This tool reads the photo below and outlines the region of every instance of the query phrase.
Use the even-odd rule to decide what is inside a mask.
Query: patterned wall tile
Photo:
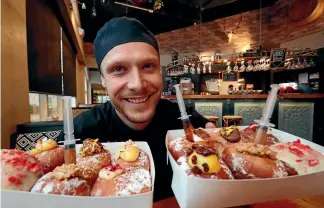
[[[254,122],[255,119],[260,119],[262,115],[263,108],[265,104],[264,102],[257,103],[255,102],[235,102],[234,105],[234,115],[238,115],[243,117],[243,125],[248,125],[253,122]]]
[[[312,141],[313,135],[313,121],[314,107],[314,103],[302,102],[304,103],[290,102],[286,102],[282,103],[279,103],[279,112],[278,129],[292,134],[308,140]]]
[[[222,121],[223,103],[221,102],[195,102],[195,110],[199,113],[204,116],[217,116],[218,118],[218,123],[219,127],[222,127]]]

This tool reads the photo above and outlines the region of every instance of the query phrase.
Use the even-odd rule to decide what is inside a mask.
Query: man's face
[[[151,45],[140,42],[133,42],[120,45],[115,47],[106,54],[101,64],[101,69],[102,75],[101,77],[103,86],[106,88],[109,97],[112,104],[115,108],[119,116],[126,124],[135,129],[144,129],[154,116],[156,106],[160,98],[162,90],[162,76],[160,70],[160,65],[159,56],[156,50]]]

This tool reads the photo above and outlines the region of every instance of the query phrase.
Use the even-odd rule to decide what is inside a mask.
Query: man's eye
[[[145,64],[144,67],[144,69],[149,70],[154,69],[154,64]]]
[[[114,67],[111,71],[111,72],[116,73],[122,73],[126,71],[127,70],[123,67]]]

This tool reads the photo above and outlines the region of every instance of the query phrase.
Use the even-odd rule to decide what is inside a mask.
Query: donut
[[[111,156],[109,151],[105,149],[104,148],[102,144],[97,140],[99,139],[87,139],[83,141],[83,144],[77,157],[77,164],[81,167],[92,167],[99,175],[99,172],[102,168],[103,167],[110,164],[111,162]]]
[[[59,147],[55,140],[45,138],[41,140],[38,140],[35,146],[36,147],[29,152],[34,155],[39,160],[45,174],[52,171],[58,166],[64,164],[64,149],[61,147]]]
[[[91,186],[93,182],[91,181],[95,181],[97,175],[93,170],[89,169],[83,169],[78,166],[74,164],[67,165],[63,165],[58,167],[52,172],[48,173],[38,180],[30,192],[38,193],[51,194],[62,195],[85,196],[89,196],[90,194]]]
[[[64,149],[61,147],[57,147],[51,150],[45,151],[39,154],[35,155],[35,157],[39,160],[42,167],[43,167],[44,173],[45,174],[52,171],[58,166],[60,166],[64,164]]]
[[[115,163],[119,165],[121,168],[125,169],[133,167],[141,167],[147,170],[150,170],[150,162],[148,154],[141,150],[140,149],[135,143],[130,140],[129,140],[124,143],[121,146],[116,152],[114,157]]]
[[[276,158],[287,163],[290,167],[294,168],[298,173],[299,175],[324,171],[324,155],[311,148],[310,146],[302,144],[300,140],[296,140],[296,141],[285,143],[281,143],[270,146],[271,150],[277,153]]]
[[[241,131],[242,140],[241,141],[245,143],[253,143],[255,139],[256,136],[257,126],[258,128],[257,124],[251,124],[250,126],[242,130]],[[278,138],[277,138],[271,134],[271,129],[269,129],[265,143],[265,145],[267,145],[269,146],[280,142]]]
[[[151,176],[149,171],[141,167],[136,167],[125,170],[118,166],[111,166],[103,168],[100,172],[97,180],[93,186],[91,192],[91,196],[127,196],[132,195],[139,194],[151,191],[152,187]]]
[[[34,156],[29,153],[18,150],[12,149],[14,150],[2,149],[0,154],[1,160],[1,189],[15,190],[24,191],[29,191],[39,178],[43,175],[43,171],[40,163]]]
[[[176,161],[181,157],[186,155],[188,150],[188,148],[190,148],[193,143],[190,142],[186,139],[182,137],[180,137],[172,141],[168,144],[168,149],[171,155],[175,160]]]
[[[252,143],[238,143],[227,146],[224,151],[222,158],[227,166],[229,167],[233,174],[236,179],[243,179],[266,178],[280,178],[292,175],[297,175],[296,171],[285,163],[275,158],[276,153],[270,150],[268,146]]]
[[[215,150],[209,147],[198,144],[193,144],[189,149],[186,156],[182,156],[178,158],[177,162],[181,168],[183,168],[185,172],[189,175],[193,175],[200,178],[211,179],[209,178],[218,179],[234,179],[233,175],[229,169],[221,159],[217,157]]]
[[[241,135],[239,129],[235,126],[233,125],[229,127],[224,127],[224,128],[220,130],[220,135],[229,142],[234,143],[239,142],[241,139]]]

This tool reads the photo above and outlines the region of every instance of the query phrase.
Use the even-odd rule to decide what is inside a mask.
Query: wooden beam
[[[94,52],[94,48],[93,43],[89,42],[84,42],[83,46],[84,46],[85,57],[86,56],[95,57]]]
[[[87,68],[98,68],[95,57],[86,56],[85,59],[85,64]]]
[[[26,1],[21,1],[1,0],[1,23],[2,27],[1,34],[1,148],[6,149],[10,147],[10,135],[16,131],[16,125],[30,121],[29,94],[28,69],[27,47],[26,10]]]
[[[77,56],[78,60],[81,64],[85,64],[85,60],[83,46],[83,41],[78,32],[77,24],[76,24],[73,13],[66,1],[58,0],[56,0],[60,13],[65,25],[67,28],[69,35],[70,36],[77,51]]]

